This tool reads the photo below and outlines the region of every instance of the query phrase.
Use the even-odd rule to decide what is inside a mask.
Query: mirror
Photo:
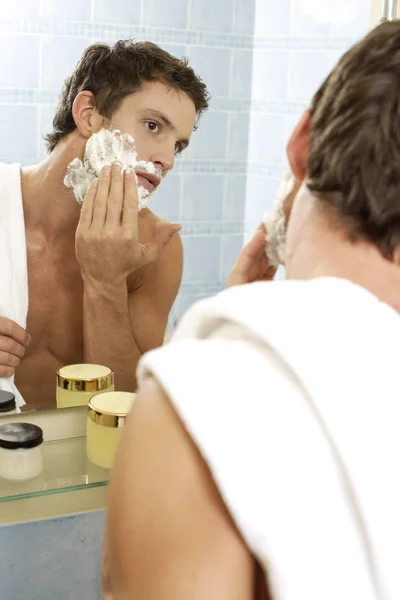
[[[370,0],[350,4],[345,0],[329,4],[311,0],[273,1],[224,0],[218,7],[210,0],[174,1],[172,8],[163,1],[88,0],[77,3],[32,0],[27,3],[7,3],[1,18],[10,20],[0,42],[3,46],[0,72],[2,163],[20,163],[23,168],[22,192],[28,252],[29,305],[27,327],[32,339],[16,372],[15,383],[27,402],[23,411],[56,407],[56,371],[65,364],[92,362],[114,367],[116,389],[133,389],[133,366],[143,350],[162,344],[162,336],[152,334],[152,327],[167,328],[167,340],[190,304],[222,289],[239,251],[272,204],[286,165],[285,145],[296,122],[323,78],[345,50],[369,29]],[[185,99],[151,86],[130,96],[131,103],[119,105],[119,119],[110,118],[112,128],[128,128],[138,142],[142,134],[157,140],[138,157],[169,173],[148,205],[151,212],[172,223],[180,223],[184,258],[183,278],[180,282],[179,242],[173,251],[179,260],[169,259],[159,269],[139,267],[127,287],[134,301],[134,335],[128,335],[127,290],[116,276],[108,282],[105,272],[114,266],[104,262],[104,272],[97,283],[89,266],[85,272],[86,281],[93,281],[84,294],[80,264],[77,260],[74,240],[79,210],[72,192],[62,185],[67,166],[78,154],[82,159],[82,140],[91,132],[100,130],[91,95],[82,96],[73,106],[81,135],[69,146],[62,137],[54,151],[57,161],[48,158],[44,136],[54,131],[52,124],[64,81],[89,45],[97,41],[107,44],[129,38],[149,40],[176,57],[187,56],[193,69],[205,81],[211,95],[210,107],[200,119],[198,128],[191,137],[193,107]],[[3,270],[2,289],[10,291],[12,270],[9,263]],[[156,119],[156,113],[166,111],[174,117],[173,129]],[[10,246],[22,248],[16,228],[4,238]],[[18,310],[24,311],[24,290],[17,292]],[[2,185],[1,202],[13,195]],[[145,228],[150,239],[154,222],[149,218]],[[137,130],[124,120],[134,113]],[[51,169],[25,169],[43,162]],[[15,170],[10,185],[19,185]],[[94,257],[103,251],[99,240]],[[105,75],[99,66],[96,76],[100,79]],[[3,297],[0,293],[0,307],[4,314]],[[177,275],[169,277],[174,263]],[[190,136],[190,147],[183,148]],[[179,154],[171,158],[175,147]],[[110,364],[116,355],[118,364]]]

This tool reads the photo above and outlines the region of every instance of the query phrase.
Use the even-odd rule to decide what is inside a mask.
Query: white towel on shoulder
[[[18,323],[21,327],[26,328],[26,324],[28,308],[28,285],[25,225],[22,199],[21,178],[21,168],[19,164],[13,164],[9,165],[0,163],[0,316],[6,317]],[[15,395],[17,406],[21,407],[25,402],[16,387],[13,378],[0,378],[0,389],[10,391]]]
[[[185,316],[171,343],[142,357],[138,372],[140,381],[152,374],[164,389],[208,465],[228,509],[249,548],[268,574],[273,600],[398,600],[400,596],[399,558],[400,554],[400,400],[400,372],[398,366],[399,314],[364,289],[344,280],[325,278],[308,281],[280,281],[236,287],[195,305]]]

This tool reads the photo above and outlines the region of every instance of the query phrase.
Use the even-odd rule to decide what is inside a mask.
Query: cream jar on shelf
[[[39,476],[43,471],[43,431],[39,426],[29,423],[18,422],[5,424],[0,426],[0,476],[11,481],[25,481]]]
[[[4,390],[0,390],[0,415],[5,416],[17,413],[15,395],[12,393]]]
[[[111,468],[113,463],[117,448],[125,422],[135,400],[136,394],[127,392],[111,392],[93,396],[90,401],[88,406],[87,429],[87,456],[90,461],[98,466],[105,468]]]
[[[75,406],[87,406],[91,397],[97,394],[114,391],[114,373],[110,367],[93,364],[77,364],[63,367],[57,372],[57,408],[63,408]]]

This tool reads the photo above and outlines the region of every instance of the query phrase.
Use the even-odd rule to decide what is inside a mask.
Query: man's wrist
[[[118,302],[118,300],[124,299],[128,296],[127,282],[125,281],[115,283],[107,282],[102,282],[85,279],[83,280],[84,288],[84,296],[90,299],[103,299]]]

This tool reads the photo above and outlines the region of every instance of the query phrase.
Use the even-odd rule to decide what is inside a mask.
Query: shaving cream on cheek
[[[263,220],[266,230],[266,244],[265,251],[268,259],[271,266],[277,267],[285,264],[286,237],[287,227],[287,219],[285,215],[284,208],[286,200],[293,190],[295,185],[296,181],[292,173],[288,172],[284,174],[283,180],[278,190],[277,196],[272,210],[264,216]]]
[[[94,134],[87,140],[83,161],[76,157],[67,167],[67,173],[64,179],[64,185],[73,190],[77,203],[82,204],[89,186],[94,179],[99,177],[102,167],[117,161],[121,163],[123,169],[141,170],[157,176],[161,180],[162,173],[161,169],[157,169],[151,161],[138,161],[134,138],[130,135],[122,133],[118,130],[101,129],[98,133]],[[138,184],[139,210],[143,209],[146,205],[151,192]]]

